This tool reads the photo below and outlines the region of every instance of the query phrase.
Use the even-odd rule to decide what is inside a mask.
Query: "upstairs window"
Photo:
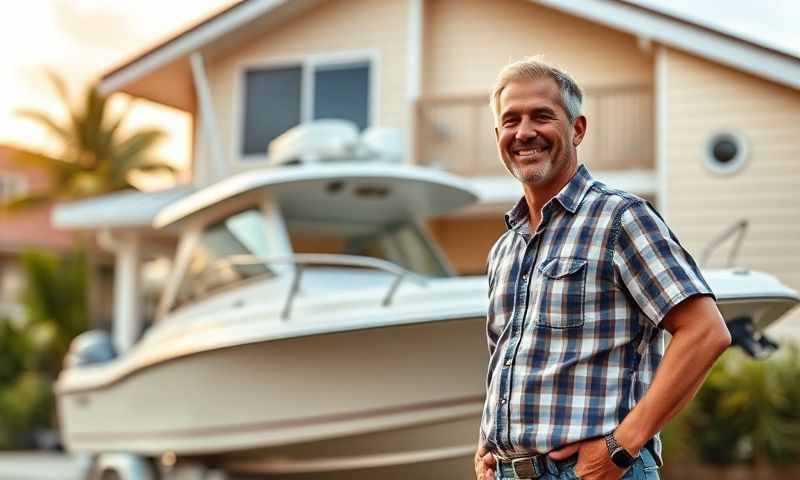
[[[287,130],[303,122],[320,119],[342,119],[352,121],[362,130],[372,123],[371,113],[372,67],[369,61],[356,61],[344,63],[308,62],[301,64],[277,67],[249,67],[244,72],[244,104],[243,125],[241,129],[240,154],[247,160],[264,160],[269,143]]]

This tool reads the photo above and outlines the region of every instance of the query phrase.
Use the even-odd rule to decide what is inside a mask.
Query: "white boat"
[[[467,182],[442,172],[412,166],[361,161],[311,164],[243,173],[174,201],[157,214],[153,228],[180,231],[180,240],[170,277],[160,303],[157,319],[130,351],[115,357],[105,341],[92,331],[76,340],[56,387],[64,445],[71,451],[108,455],[101,467],[130,478],[112,452],[124,452],[129,462],[157,458],[166,464],[200,465],[233,474],[257,474],[277,478],[469,478],[483,400],[487,355],[484,330],[487,305],[485,277],[457,277],[423,226],[425,219],[462,208],[477,200]],[[767,274],[742,270],[706,271],[726,319],[745,324],[751,338],[798,302],[798,295]]]

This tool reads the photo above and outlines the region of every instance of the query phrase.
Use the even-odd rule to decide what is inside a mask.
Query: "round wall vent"
[[[739,171],[745,164],[747,157],[747,147],[745,139],[740,135],[726,132],[713,135],[706,144],[705,161],[705,165],[712,171],[716,173],[729,174]]]

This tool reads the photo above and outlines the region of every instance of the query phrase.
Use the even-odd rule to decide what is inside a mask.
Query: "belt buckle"
[[[539,456],[535,456],[533,457],[527,457],[512,459],[511,462],[512,468],[517,479],[536,479],[542,476],[542,470],[539,465]]]

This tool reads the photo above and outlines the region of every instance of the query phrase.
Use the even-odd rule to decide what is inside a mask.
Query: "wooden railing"
[[[437,166],[465,176],[497,176],[506,174],[500,162],[496,151],[493,116],[488,106],[488,95],[470,95],[466,96],[432,97],[422,98],[417,105],[416,159],[420,164]],[[583,111],[588,120],[587,135],[578,150],[579,159],[594,170],[654,169],[654,105],[651,85],[626,85],[614,87],[587,88],[584,93]]]

